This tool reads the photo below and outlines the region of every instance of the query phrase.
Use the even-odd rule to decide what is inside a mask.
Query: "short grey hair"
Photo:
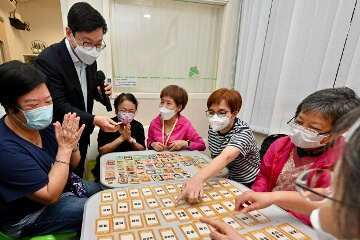
[[[332,119],[332,125],[334,126],[340,117],[344,115],[355,108],[360,105],[360,99],[353,90],[347,87],[341,87],[339,88],[330,88],[317,91],[313,93],[304,99],[298,106],[296,110],[295,116],[298,116],[300,112],[308,112],[317,113],[321,114],[324,118],[328,119]]]

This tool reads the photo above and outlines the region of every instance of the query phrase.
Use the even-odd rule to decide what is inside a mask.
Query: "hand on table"
[[[209,237],[214,240],[246,240],[246,238],[245,238],[232,227],[226,223],[222,222],[218,222],[217,220],[206,218],[200,218],[201,222],[209,225],[216,229],[216,230],[210,233]]]
[[[244,213],[246,213],[250,212],[254,210],[262,209],[268,207],[273,204],[274,204],[275,199],[271,196],[273,196],[273,192],[253,192],[247,191],[242,194],[236,197],[235,204],[235,211],[240,211]],[[248,205],[246,206],[242,205],[244,204]]]
[[[199,201],[203,198],[204,194],[203,185],[203,181],[197,179],[195,175],[194,177],[189,180],[183,184],[180,195],[178,197],[176,200],[176,204],[177,203],[182,199],[187,196],[189,204],[190,203],[198,201]]]
[[[169,150],[172,151],[174,151],[175,149],[175,151],[183,149],[186,149],[188,144],[188,142],[184,140],[175,140],[174,142],[173,140],[169,146]]]
[[[152,142],[151,145],[152,148],[157,151],[162,151],[168,148],[167,147],[167,146],[159,142]]]

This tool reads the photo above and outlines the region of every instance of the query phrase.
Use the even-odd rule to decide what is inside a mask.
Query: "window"
[[[215,90],[216,85],[223,14],[223,6],[204,3],[198,3],[160,0],[146,1],[115,0],[111,16],[111,23],[112,27],[111,36],[113,67],[113,76],[114,92],[122,92],[126,86],[126,92],[158,93],[164,87],[170,84],[176,84],[185,88],[190,93],[206,93]]]

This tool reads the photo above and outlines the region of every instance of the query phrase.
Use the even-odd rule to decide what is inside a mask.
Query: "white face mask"
[[[326,143],[321,143],[321,142],[324,138],[328,136],[329,135],[317,135],[317,133],[315,133],[295,123],[291,122],[292,123],[289,123],[291,130],[291,132],[290,137],[293,144],[298,147],[301,148],[307,149],[308,148],[317,148],[326,145]]]
[[[214,116],[208,118],[209,123],[212,128],[213,131],[216,132],[222,130],[228,126],[230,121],[230,119],[229,118],[225,116],[226,117],[220,117],[216,114],[212,115]]]
[[[95,46],[93,48],[89,49],[84,48],[83,46],[79,46],[77,45],[75,40],[74,39],[76,46],[74,49],[74,51],[81,61],[88,65],[89,65],[93,64],[96,59],[98,58],[101,52],[97,50]]]
[[[330,234],[324,231],[323,230],[321,226],[320,218],[319,213],[320,208],[313,210],[311,214],[310,219],[312,226],[315,232],[318,237],[318,239],[325,240],[337,240],[337,238]]]
[[[164,120],[168,120],[172,118],[176,113],[175,110],[171,110],[165,107],[159,107],[159,111],[161,115],[161,119]]]

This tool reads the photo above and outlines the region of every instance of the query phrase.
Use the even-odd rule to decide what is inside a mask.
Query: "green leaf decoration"
[[[191,77],[195,74],[199,74],[199,72],[197,68],[197,66],[193,66],[195,67],[190,67],[190,68],[189,76]]]

